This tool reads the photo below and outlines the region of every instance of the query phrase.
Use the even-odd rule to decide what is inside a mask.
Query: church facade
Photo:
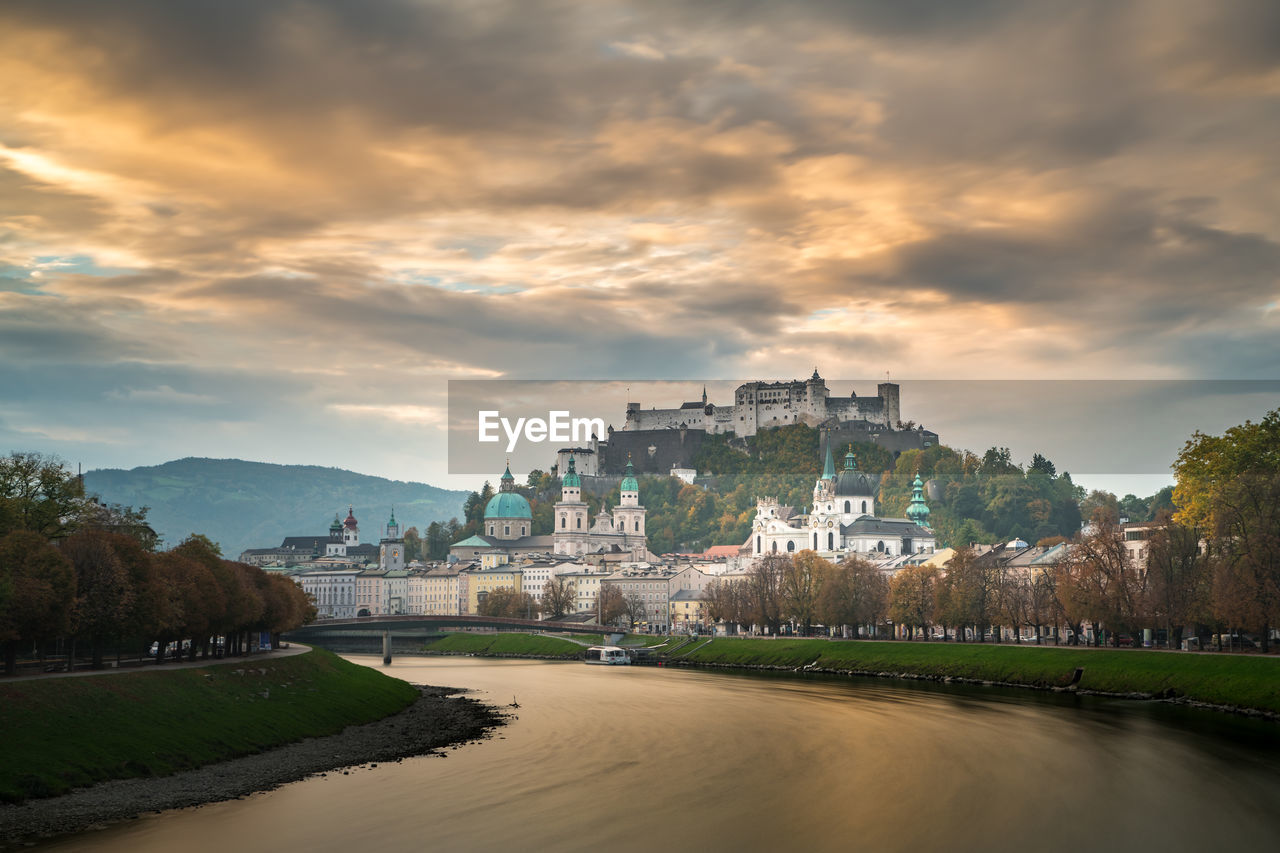
[[[588,505],[582,498],[581,478],[575,469],[574,459],[570,458],[567,471],[562,478],[560,499],[553,507],[554,532],[549,535],[532,535],[532,511],[528,500],[515,489],[514,478],[508,467],[500,480],[499,491],[485,504],[483,532],[451,545],[449,554],[456,560],[477,560],[488,568],[533,555],[552,554],[573,557],[604,553],[622,553],[637,561],[648,559],[645,525],[645,509],[639,502],[638,480],[629,464],[621,483],[619,504],[610,512],[606,505],[591,519]]]
[[[929,510],[923,496],[923,484],[917,476],[907,518],[881,518],[876,515],[877,482],[873,477],[857,469],[855,456],[851,450],[844,456],[844,469],[837,471],[829,443],[823,473],[814,486],[812,509],[807,513],[797,513],[794,507],[780,505],[776,498],[759,498],[750,542],[751,554],[757,558],[773,553],[794,553],[801,550],[813,550],[825,558],[837,560],[849,555],[896,555],[933,552],[937,539],[928,525]]]

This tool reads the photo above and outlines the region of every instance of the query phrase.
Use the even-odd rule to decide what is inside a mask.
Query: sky
[[[450,475],[445,455],[449,379],[632,379],[805,378],[818,365],[824,376],[937,380],[1277,380],[1280,363],[1280,4],[1270,1],[878,2],[498,2],[18,2],[0,4],[0,449],[47,451],[87,468],[143,466],[189,455],[337,466],[384,476],[474,489],[476,477]],[[1162,419],[1163,442],[1173,448],[1194,429],[1218,429],[1276,406],[1252,393]],[[974,414],[931,409],[926,423],[945,438]],[[1025,427],[1012,412],[992,425],[991,445]]]

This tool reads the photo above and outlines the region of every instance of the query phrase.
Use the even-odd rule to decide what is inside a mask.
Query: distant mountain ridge
[[[463,516],[462,504],[469,492],[449,490],[421,483],[386,479],[337,468],[189,457],[157,465],[129,469],[98,469],[84,473],[86,491],[109,503],[151,508],[147,519],[170,547],[194,532],[205,534],[221,545],[225,557],[235,559],[245,548],[278,546],[285,535],[327,535],[335,512],[344,516],[350,503],[359,522],[361,542],[377,542],[393,508],[403,530],[415,525],[422,532],[429,523]]]

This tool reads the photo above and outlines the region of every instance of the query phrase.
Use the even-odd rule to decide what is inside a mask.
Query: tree
[[[525,618],[535,610],[532,597],[527,593],[518,593],[511,587],[500,587],[488,592],[480,601],[477,608],[479,615],[510,618]]]
[[[627,616],[627,605],[622,593],[614,584],[602,584],[597,603],[599,623],[604,626],[615,625],[623,618]]]
[[[75,605],[75,632],[89,640],[94,670],[103,667],[103,645],[109,638],[118,637],[133,607],[134,595],[128,572],[116,553],[116,540],[122,537],[97,530],[85,529],[64,540],[60,549],[75,570],[77,581],[77,595]]]
[[[1174,522],[1167,512],[1161,515],[1148,540],[1147,573],[1148,609],[1156,623],[1164,626],[1170,648],[1180,648],[1184,626],[1206,621],[1212,593],[1212,574],[1207,553],[1201,548],[1199,531]]]
[[[70,562],[40,534],[29,530],[15,530],[0,541],[0,592],[0,643],[4,651],[6,675],[16,671],[16,656],[19,644],[35,642],[65,633],[70,624],[76,592],[75,572]]]
[[[822,587],[834,571],[834,566],[811,550],[802,550],[783,566],[780,581],[783,615],[800,626],[803,634],[807,636],[814,622]]]
[[[47,540],[63,538],[79,527],[88,509],[80,479],[65,468],[65,464],[57,458],[36,453],[14,453],[0,459],[0,535],[16,530],[32,531]]]
[[[1133,631],[1142,623],[1147,597],[1145,567],[1131,565],[1118,525],[1106,506],[1098,506],[1091,520],[1092,532],[1077,539],[1064,559],[1066,598],[1070,603],[1069,614],[1082,621],[1104,626],[1111,632],[1113,645],[1119,645],[1119,631]]]
[[[574,583],[561,576],[554,576],[544,584],[541,612],[544,616],[553,619],[558,619],[575,611],[576,607],[576,591]]]
[[[938,606],[938,618],[944,624],[957,628],[959,639],[964,640],[963,628],[972,627],[976,639],[984,642],[986,629],[994,622],[996,595],[996,572],[990,561],[974,553],[972,549],[965,547],[958,550],[947,564],[946,574],[940,584]]]
[[[1174,463],[1176,481],[1172,499],[1178,508],[1175,521],[1211,532],[1213,552],[1221,558],[1214,585],[1215,608],[1220,616],[1233,620],[1233,627],[1249,627],[1259,632],[1264,651],[1269,649],[1269,628],[1280,620],[1280,419],[1280,408],[1267,413],[1259,423],[1248,422],[1229,429],[1221,437],[1195,432]]]
[[[742,583],[726,580],[721,577],[716,577],[709,583],[704,591],[705,611],[709,620],[713,623],[742,624]]]
[[[1034,453],[1029,469],[1033,471],[1039,471],[1051,478],[1056,476],[1056,465],[1039,453]]]
[[[929,626],[933,624],[936,600],[938,572],[935,567],[919,565],[906,567],[896,573],[890,582],[889,615],[895,623],[907,626],[913,631],[918,628],[923,629],[925,640],[929,639]]]
[[[788,556],[780,554],[770,554],[756,561],[744,582],[742,613],[743,621],[762,627],[769,633],[777,634],[781,628],[782,616],[782,601],[781,582],[784,571],[789,569],[791,561]]]
[[[416,526],[411,526],[403,533],[404,549],[404,557],[406,563],[421,560],[423,556],[423,550],[424,544],[422,539]]]
[[[625,615],[632,628],[639,623],[646,621],[648,615],[646,604],[642,597],[637,593],[629,593],[624,596],[625,608]]]

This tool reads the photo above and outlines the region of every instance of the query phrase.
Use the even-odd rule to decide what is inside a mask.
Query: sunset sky
[[[805,378],[817,364],[825,376],[918,379],[1280,379],[1280,2],[923,2],[364,2],[5,2],[0,15],[0,450],[42,450],[91,467],[129,467],[192,455],[340,466],[362,472],[469,488],[477,483],[448,476],[444,447],[446,380],[491,378]],[[1191,418],[1168,426],[1174,434],[1223,425]]]

